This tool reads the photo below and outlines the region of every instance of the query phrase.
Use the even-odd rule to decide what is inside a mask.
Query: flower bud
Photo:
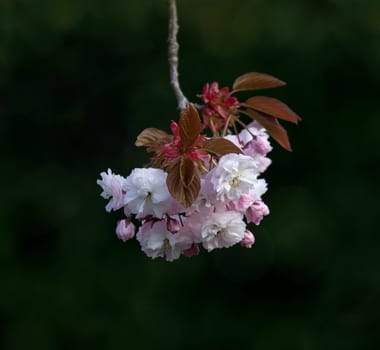
[[[261,201],[255,201],[251,207],[247,209],[246,213],[245,213],[247,220],[248,223],[253,223],[257,225],[259,225],[264,216],[268,215],[269,213],[269,209],[265,203]]]
[[[233,210],[239,212],[243,212],[249,208],[254,202],[254,192],[252,191],[247,192],[249,193],[243,193],[238,200],[228,202],[226,207],[230,210]]]
[[[178,128],[178,124],[174,121],[171,121],[170,126],[171,132],[172,130],[173,135],[177,135],[179,132]]]
[[[254,235],[253,235],[251,231],[247,230],[245,230],[244,234],[244,238],[240,241],[240,245],[245,248],[251,248],[255,241]]]
[[[178,232],[182,227],[181,223],[178,220],[168,217],[167,226],[167,230],[170,232],[174,234]]]
[[[272,148],[268,140],[264,137],[260,136],[256,136],[256,138],[257,139],[253,140],[253,147],[256,151],[258,153],[265,156],[268,153],[272,150]]]
[[[200,250],[198,244],[194,243],[193,243],[191,247],[183,251],[183,255],[187,257],[190,257],[198,255]]]
[[[135,225],[127,219],[122,219],[124,220],[119,220],[117,223],[116,230],[116,234],[118,238],[124,242],[133,238],[135,234]]]

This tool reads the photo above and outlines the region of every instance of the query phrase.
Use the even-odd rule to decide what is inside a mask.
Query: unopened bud
[[[251,231],[247,230],[245,230],[243,239],[240,241],[240,245],[243,247],[247,248],[251,248],[255,241],[254,235],[253,235]]]
[[[259,225],[264,216],[268,215],[269,213],[269,209],[265,203],[261,201],[255,201],[251,207],[247,209],[246,213],[245,213],[247,220],[248,223],[252,222],[253,223],[257,225]]]
[[[187,257],[190,257],[198,255],[200,250],[198,244],[194,243],[193,243],[191,247],[183,251],[183,255]]]
[[[167,228],[169,232],[173,233],[173,234],[178,232],[181,228],[182,227],[181,223],[177,220],[172,218],[168,218],[167,224]]]
[[[117,223],[116,230],[116,234],[118,238],[124,242],[133,238],[135,234],[135,225],[127,219],[122,219],[124,220],[119,220]]]

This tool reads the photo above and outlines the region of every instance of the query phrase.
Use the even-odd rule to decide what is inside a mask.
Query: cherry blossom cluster
[[[116,223],[116,234],[119,239],[126,241],[136,237],[144,253],[151,258],[163,257],[168,261],[173,261],[183,255],[189,257],[198,254],[201,246],[209,252],[215,249],[230,247],[237,244],[250,249],[256,239],[246,224],[259,225],[264,216],[269,215],[269,209],[262,199],[263,194],[267,191],[267,182],[260,177],[272,161],[266,156],[272,149],[268,139],[269,135],[259,123],[254,121],[237,133],[232,132],[229,123],[238,112],[239,102],[230,92],[227,87],[219,90],[217,83],[205,84],[201,97],[205,105],[201,108],[202,131],[211,131],[211,137],[206,134],[195,135],[193,143],[186,149],[186,159],[199,166],[195,169],[199,177],[200,188],[195,199],[190,205],[183,204],[168,188],[168,172],[177,158],[181,156],[184,141],[181,137],[181,123],[171,122],[172,135],[162,134],[159,142],[145,143],[147,150],[154,153],[149,167],[135,168],[126,178],[110,171],[100,173],[101,179],[96,181],[103,191],[100,196],[109,200],[105,208],[109,212],[123,209],[125,216]],[[206,141],[214,138],[226,140],[239,151],[219,155],[202,147]]]
[[[267,183],[261,176],[272,162],[266,155],[272,150],[269,135],[288,151],[292,149],[286,132],[279,122],[278,118],[297,124],[300,119],[285,103],[271,97],[255,96],[241,103],[233,94],[239,91],[264,89],[283,86],[284,82],[267,74],[252,72],[238,77],[233,84],[232,91],[227,87],[219,88],[218,83],[205,84],[202,94],[198,96],[202,101],[201,106],[188,103],[178,122],[172,121],[170,125],[170,133],[154,128],[146,128],[137,137],[136,146],[146,148],[147,152],[153,153],[147,166],[133,169],[126,178],[109,170],[102,173],[97,183],[103,190],[101,196],[109,201],[105,208],[109,212],[123,209],[124,215],[116,224],[116,233],[119,240],[126,241],[136,237],[144,253],[151,258],[163,257],[168,261],[173,261],[183,255],[188,257],[197,255],[202,247],[209,252],[219,248],[227,248],[238,244],[249,249],[256,241],[250,227],[260,224],[264,216],[269,214],[268,207],[261,198],[267,190]],[[242,116],[251,120],[247,125],[243,120]]]

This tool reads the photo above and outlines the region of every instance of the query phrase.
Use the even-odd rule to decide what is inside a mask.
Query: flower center
[[[237,187],[239,185],[240,181],[240,174],[235,175],[229,182],[229,185],[232,187]]]
[[[218,237],[223,234],[224,230],[223,228],[219,226],[214,224],[215,225],[212,225],[210,229],[210,233],[213,235],[211,236]]]
[[[164,252],[166,253],[167,252],[170,250],[170,244],[168,239],[166,237],[163,242],[163,247],[162,247]]]

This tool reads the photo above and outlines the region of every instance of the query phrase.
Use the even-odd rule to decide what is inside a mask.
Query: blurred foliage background
[[[298,127],[286,125],[295,151],[289,154],[276,145],[271,155],[273,163],[265,175],[270,189],[264,197],[272,212],[255,230],[256,244],[251,250],[237,247],[168,263],[160,259],[152,261],[141,252],[137,242],[121,243],[114,234],[115,223],[122,213],[106,214],[96,179],[106,167],[125,175],[148,160],[148,155],[134,146],[135,137],[143,128],[151,126],[167,129],[169,121],[177,118],[176,101],[168,83],[167,50],[167,11],[165,0],[0,0],[0,148],[2,193],[0,204],[0,348],[5,349],[124,349],[128,348],[189,349],[202,345],[212,348],[313,350],[318,349],[380,349],[379,205],[379,164],[380,2],[376,0],[238,0],[231,2],[208,0],[179,1],[181,84],[186,95],[195,101],[205,82],[219,81],[222,85],[230,85],[236,76],[249,71],[267,72],[289,83],[287,87],[265,92],[288,103],[304,119]]]

